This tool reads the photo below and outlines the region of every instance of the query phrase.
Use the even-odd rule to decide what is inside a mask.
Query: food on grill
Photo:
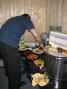
[[[35,80],[32,80],[32,86],[35,87],[38,83],[38,81],[37,80],[33,81]]]
[[[24,41],[20,41],[19,44],[19,48],[17,48],[21,51],[22,50],[26,50],[27,49],[27,45],[25,41],[23,40]]]
[[[38,56],[36,54],[30,53],[32,54],[27,55],[27,59],[32,61],[37,59]]]
[[[47,75],[45,74],[40,74],[39,83],[40,86],[44,86],[48,84],[49,80]]]
[[[49,80],[50,79],[42,79],[39,83],[40,86],[46,86],[48,84]]]
[[[34,88],[37,84],[38,86],[39,80],[39,78],[38,78],[40,75],[40,73],[36,73],[32,75],[32,85]]]
[[[32,86],[34,87],[38,85],[41,86],[45,86],[49,83],[49,79],[47,75],[47,74],[36,73],[32,75]]]
[[[23,51],[22,50],[21,55],[25,56],[27,60],[32,61],[36,60],[38,57],[39,56],[30,50],[25,50],[27,51]]]
[[[44,52],[44,48],[40,47],[38,48],[33,49],[33,53],[34,52],[39,54]]]
[[[44,60],[43,60],[39,58],[40,59],[34,60],[34,64],[41,69],[42,68],[44,67]]]

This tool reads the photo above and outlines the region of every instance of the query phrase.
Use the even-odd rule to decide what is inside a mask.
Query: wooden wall
[[[66,27],[67,29],[67,0],[0,0],[0,26],[9,18],[13,16],[19,15],[27,12],[28,13],[30,14],[35,25],[36,29],[36,30],[38,33],[39,34],[43,32],[45,32],[49,30],[49,26],[52,25],[62,25],[63,27],[63,32],[67,32]],[[30,38],[33,39],[29,33],[25,33],[27,34],[25,36],[28,41]]]
[[[62,32],[67,33],[67,29],[66,31],[67,25],[67,0],[48,0],[48,4],[47,8],[48,6],[47,13],[48,17],[47,15],[48,19],[47,22],[48,20],[48,26],[52,25],[57,26],[62,26]],[[48,29],[49,29],[49,28],[48,27]]]
[[[67,33],[67,0],[64,0],[63,9],[63,14],[62,12],[63,15],[63,19],[62,17],[63,21],[63,32],[66,33]]]

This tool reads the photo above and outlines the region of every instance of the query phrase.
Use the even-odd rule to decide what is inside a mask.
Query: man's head
[[[25,14],[22,15],[23,17],[29,20],[31,19],[30,15],[25,13]]]

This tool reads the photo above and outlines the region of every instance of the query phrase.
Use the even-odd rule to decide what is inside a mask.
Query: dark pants
[[[0,54],[2,57],[4,62],[5,72],[7,76],[8,74],[8,89],[19,89],[20,73],[20,69],[19,62],[20,58],[21,58],[19,53],[17,49],[12,47],[0,42]]]

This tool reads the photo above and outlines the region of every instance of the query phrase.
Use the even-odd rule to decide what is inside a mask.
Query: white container
[[[51,31],[50,33],[49,40],[49,44],[51,44],[53,46],[61,48],[67,50],[67,34],[60,33]]]

